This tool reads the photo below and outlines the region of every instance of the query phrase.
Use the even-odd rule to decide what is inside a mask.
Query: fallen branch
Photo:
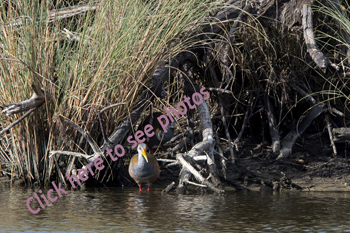
[[[183,158],[182,154],[177,154],[176,157],[177,159],[184,168],[185,169],[191,173],[198,181],[205,185],[209,188],[215,192],[219,193],[224,193],[224,190],[219,189],[215,187],[214,186],[212,183],[207,180],[195,169]],[[191,152],[193,150],[192,148]]]

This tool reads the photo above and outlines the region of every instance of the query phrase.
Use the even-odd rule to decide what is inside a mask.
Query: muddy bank
[[[296,154],[293,158],[281,161],[268,158],[254,157],[244,158],[237,162],[237,164],[228,164],[228,171],[226,183],[231,187],[230,183],[233,182],[247,189],[256,191],[267,188],[273,190],[288,190],[311,191],[350,191],[350,165],[347,159],[343,158],[337,158],[306,156],[300,156],[300,154]]]
[[[339,153],[337,157],[333,155],[326,134],[317,136],[316,131],[308,134],[297,142],[293,149],[295,151],[289,158],[276,160],[278,155],[271,152],[271,149],[267,146],[268,144],[262,146],[251,140],[242,146],[240,157],[235,164],[227,163],[227,179],[223,179],[225,183],[229,185],[233,182],[245,188],[252,190],[259,190],[263,188],[274,190],[289,190],[312,191],[350,191],[350,164],[346,152],[347,151],[346,144],[338,144],[337,146]]]
[[[247,138],[242,144],[238,151],[236,163],[232,165],[231,161],[227,161],[226,166],[226,176],[224,175],[223,168],[218,160],[218,173],[223,185],[223,189],[228,190],[245,190],[258,191],[262,190],[301,191],[350,191],[350,163],[346,153],[347,149],[347,144],[336,144],[339,152],[337,158],[332,154],[332,150],[329,145],[329,140],[327,134],[317,133],[316,130],[309,130],[302,139],[298,139],[297,143],[293,149],[293,153],[289,158],[277,160],[278,154],[272,153],[267,142],[262,145],[258,143],[262,139],[256,138]],[[161,177],[154,185],[165,187],[173,181],[177,182],[179,171],[177,167],[165,168],[166,163],[161,163]],[[188,186],[190,190],[201,190],[201,188]]]

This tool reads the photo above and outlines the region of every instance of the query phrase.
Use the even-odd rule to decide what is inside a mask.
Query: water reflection
[[[149,192],[145,191],[139,192],[137,188],[103,188],[76,190],[67,190],[68,193],[34,216],[26,207],[26,200],[33,194],[33,190],[15,187],[11,188],[0,187],[0,232],[141,232],[151,231],[156,232],[174,231],[179,232],[230,232],[234,231],[245,232],[261,231],[266,232],[333,231],[350,232],[350,213],[348,209],[350,205],[350,193],[314,193],[300,192],[284,193],[262,192],[233,192],[220,196],[214,194],[204,195],[189,195],[185,196],[160,194],[161,189],[156,189]]]

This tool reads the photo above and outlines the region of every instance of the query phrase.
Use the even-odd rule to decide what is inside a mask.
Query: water
[[[307,192],[286,192],[282,193],[264,192],[229,192],[222,196],[213,194],[180,196],[175,194],[165,195],[160,194],[161,189],[157,188],[150,191],[144,191],[140,194],[137,188],[91,188],[75,191],[67,190],[68,193],[34,216],[26,207],[26,199],[34,194],[32,189],[13,188],[0,188],[0,232],[350,232],[350,193],[342,192],[315,193]],[[53,192],[53,197],[57,194]]]

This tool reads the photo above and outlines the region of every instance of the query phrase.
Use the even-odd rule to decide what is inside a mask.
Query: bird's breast
[[[140,179],[145,179],[151,177],[154,173],[154,165],[153,165],[149,163],[144,163],[146,164],[136,164],[133,166],[132,167],[132,171],[135,176]]]

